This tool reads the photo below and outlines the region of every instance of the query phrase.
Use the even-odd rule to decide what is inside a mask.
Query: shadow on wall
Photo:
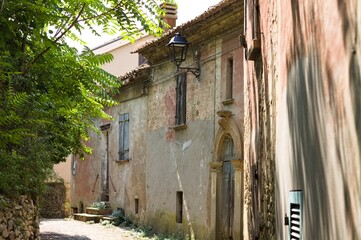
[[[353,104],[354,120],[356,124],[357,135],[358,139],[359,147],[361,150],[361,95],[361,74],[360,70],[361,66],[359,60],[358,62],[357,56],[354,52],[350,57],[349,70],[349,78],[350,84],[349,82],[350,87],[352,102]]]
[[[301,8],[298,1],[291,1],[292,10],[293,36],[287,58],[288,81],[287,86],[287,104],[290,138],[291,154],[290,165],[293,185],[302,189],[304,193],[303,227],[306,228],[304,239],[358,239],[361,235],[358,224],[360,223],[359,209],[360,205],[360,176],[356,173],[360,170],[361,116],[361,87],[360,64],[355,51],[347,54],[349,69],[345,69],[344,83],[341,87],[337,81],[335,71],[326,57],[322,56],[320,39],[325,38],[321,23],[316,21],[320,18],[315,15],[315,10],[311,2],[309,9]],[[344,35],[345,42],[351,39],[354,33],[351,33],[352,19],[344,4],[339,4],[340,15],[343,19],[341,31]],[[339,48],[347,50],[347,43]]]
[[[326,158],[325,146],[326,140],[326,125],[324,112],[325,104],[323,97],[324,93],[322,85],[322,77],[320,71],[320,64],[316,56],[312,56],[307,59],[302,59],[298,60],[288,74],[287,99],[287,104],[289,119],[292,154],[293,163],[291,163],[291,170],[293,178],[294,186],[299,186],[304,192],[304,201],[307,206],[304,213],[304,221],[308,227],[307,232],[319,234],[317,236],[313,234],[311,238],[305,237],[305,239],[330,239],[331,225],[326,222],[331,218],[330,211],[329,195],[325,170]]]

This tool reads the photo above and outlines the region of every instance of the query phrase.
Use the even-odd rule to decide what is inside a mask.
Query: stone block
[[[9,232],[6,228],[4,231],[3,229],[2,236],[2,237],[7,238],[9,236]]]
[[[108,208],[104,209],[100,209],[91,207],[87,207],[86,209],[86,213],[88,214],[99,215],[110,215],[112,213],[112,209]]]
[[[14,240],[15,238],[15,232],[13,231],[11,232],[10,232],[8,237],[10,240]]]

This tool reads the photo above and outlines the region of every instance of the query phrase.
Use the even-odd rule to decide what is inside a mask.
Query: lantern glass
[[[167,45],[169,49],[169,53],[170,55],[171,61],[175,62],[178,68],[180,66],[182,62],[186,60],[186,58],[189,42],[183,37],[178,33],[170,40],[170,41]]]

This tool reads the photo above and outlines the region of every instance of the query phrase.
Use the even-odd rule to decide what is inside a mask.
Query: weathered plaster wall
[[[281,224],[281,218],[287,210],[288,191],[295,189],[302,189],[304,194],[303,229],[304,239],[361,239],[361,232],[359,226],[361,222],[361,165],[360,156],[361,132],[360,128],[361,118],[359,107],[361,103],[360,48],[360,22],[357,1],[335,1],[324,1],[281,2],[282,13],[280,30],[283,37],[280,52],[280,77],[277,87],[278,98],[277,105],[277,148],[276,152],[277,166],[276,176],[277,186],[277,222],[280,230],[279,239],[285,239],[288,229]]]
[[[202,75],[199,83],[192,74],[187,74],[187,128],[182,130],[175,130],[171,128],[175,125],[176,93],[175,89],[176,85],[175,70],[173,63],[162,65],[154,70],[154,81],[149,91],[148,116],[147,159],[147,222],[156,230],[162,232],[176,232],[182,235],[197,236],[197,239],[209,239],[208,223],[209,219],[208,207],[209,185],[209,172],[208,163],[212,158],[212,154],[214,134],[214,117],[215,113],[214,84],[214,42],[210,42],[201,53],[202,59],[211,56],[212,58],[202,64]],[[176,191],[183,191],[184,208],[183,215],[183,224],[176,223]]]
[[[239,30],[206,42],[201,47],[193,46],[187,59],[185,66],[192,63],[192,51],[200,48],[201,64],[201,76],[199,82],[192,74],[188,73],[187,78],[187,128],[180,130],[173,129],[175,122],[176,98],[176,91],[175,66],[171,63],[162,63],[155,67],[153,73],[153,82],[149,91],[147,147],[147,168],[146,172],[147,192],[147,223],[160,232],[175,232],[183,236],[187,235],[193,239],[215,239],[215,233],[215,209],[211,206],[216,204],[211,196],[212,184],[209,163],[214,160],[215,136],[219,128],[217,111],[224,110],[231,111],[239,129],[243,129],[241,120],[243,113],[242,109],[243,101],[243,66],[242,62],[243,52],[238,43]],[[234,57],[234,102],[228,106],[221,103],[225,100],[224,91],[227,58]],[[183,191],[183,224],[176,223],[176,191]],[[238,221],[237,229],[241,230],[241,225]]]
[[[231,111],[233,115],[232,118],[241,126],[240,130],[243,135],[243,127],[244,105],[244,83],[243,79],[244,75],[243,70],[244,60],[244,56],[243,49],[240,45],[239,41],[239,37],[241,30],[241,26],[236,32],[227,36],[221,40],[219,47],[219,55],[220,53],[219,61],[220,67],[216,66],[217,71],[221,74],[218,77],[217,84],[216,89],[217,87],[216,101],[217,105],[216,107],[217,111],[223,110],[224,111]],[[233,58],[233,83],[232,92],[233,104],[225,104],[224,102],[226,99],[225,95],[226,89],[226,81],[228,68],[227,66],[229,58]]]
[[[358,107],[361,103],[360,50],[360,4],[355,1],[302,1],[276,1],[272,2],[259,0],[262,48],[262,56],[254,62],[248,61],[245,72],[246,96],[250,100],[246,102],[245,135],[245,150],[249,172],[246,176],[247,185],[246,200],[251,209],[248,213],[248,237],[259,235],[261,239],[288,239],[289,229],[284,224],[284,216],[289,214],[289,191],[299,189],[303,190],[303,239],[359,239],[361,234],[359,226],[361,222],[361,192],[360,129],[361,115]],[[252,165],[258,166],[259,180],[254,181],[251,173]],[[262,213],[257,216],[257,209]]]
[[[243,169],[243,107],[244,103],[243,62],[243,50],[238,42],[241,31],[240,20],[241,11],[237,11],[230,6],[211,15],[212,22],[199,22],[199,27],[206,29],[201,32],[197,26],[184,29],[193,43],[190,47],[187,61],[181,65],[194,67],[193,51],[200,50],[201,74],[199,82],[191,73],[187,73],[187,129],[175,129],[176,89],[175,66],[167,58],[155,57],[163,55],[165,49],[151,48],[147,54],[156,55],[149,61],[151,65],[150,87],[146,97],[139,98],[138,90],[125,89],[120,96],[129,101],[123,101],[119,107],[109,109],[108,113],[113,116],[128,111],[139,119],[130,119],[138,128],[131,127],[131,152],[132,161],[111,165],[110,170],[116,192],[110,183],[110,200],[113,208],[118,207],[125,208],[127,214],[131,215],[134,210],[134,198],[139,196],[141,207],[145,211],[141,218],[156,231],[174,233],[194,239],[216,239],[216,225],[220,223],[218,217],[220,210],[220,201],[222,194],[217,183],[222,181],[222,174],[215,173],[213,167],[223,161],[223,141],[231,135],[237,149],[236,159],[232,159],[232,164],[236,170],[234,201],[235,207],[233,230],[233,239],[242,239],[243,223],[243,192],[244,188]],[[83,184],[77,190],[75,203],[79,202],[83,195],[87,205],[100,199],[100,180],[95,179],[101,168],[100,160],[105,154],[103,146],[105,142],[104,135],[93,134],[89,144],[95,147],[92,156],[88,156],[85,162],[77,161],[76,184]],[[109,155],[111,160],[117,155],[117,121],[102,122],[98,121],[97,126],[112,123],[109,131],[110,149]],[[233,78],[233,99],[225,99],[225,90],[227,71],[227,62],[230,57],[234,59]],[[176,223],[176,191],[183,191],[183,223]],[[236,8],[241,9],[240,2],[229,1]],[[227,114],[227,124],[220,126],[225,120]]]
[[[119,207],[124,208],[127,215],[132,216],[139,221],[143,221],[144,219],[146,207],[146,161],[146,147],[147,131],[144,130],[147,128],[147,96],[143,96],[143,97],[124,102],[120,104],[120,108],[117,112],[118,115],[122,113],[129,113],[130,121],[129,133],[130,137],[130,143],[129,162],[121,163],[117,163],[113,160],[118,159],[118,144],[119,134],[114,134],[113,137],[112,142],[117,144],[110,147],[112,158],[110,172],[110,176],[112,176],[116,191],[117,192],[112,191],[111,200],[115,207]],[[139,213],[135,214],[135,199],[139,199]]]
[[[174,137],[169,143],[166,139],[166,129],[160,129],[154,132],[148,133],[147,191],[147,222],[156,230],[162,232],[177,232],[181,234],[188,234],[199,239],[209,239],[208,224],[208,203],[207,199],[209,192],[209,180],[208,162],[211,156],[213,133],[208,130],[213,128],[213,122],[212,120],[189,123],[186,130],[176,132]],[[176,223],[176,191],[183,191],[183,224]]]
[[[146,201],[145,194],[145,174],[146,154],[145,150],[147,119],[147,97],[143,95],[143,85],[140,84],[123,89],[119,97],[120,105],[111,108],[106,111],[114,119],[107,121],[96,120],[97,127],[110,123],[111,126],[108,132],[109,142],[109,201],[112,208],[123,208],[126,214],[132,216],[138,220],[143,222]],[[93,154],[86,156],[84,161],[76,159],[76,169],[72,186],[73,193],[72,206],[78,206],[81,200],[85,207],[96,201],[100,201],[101,191],[101,160],[106,157],[106,132],[96,133],[92,131],[88,145],[93,148]],[[125,113],[129,113],[129,126],[130,144],[129,161],[119,161],[119,115]],[[135,198],[139,199],[139,213],[135,215]]]
[[[94,132],[90,132],[90,140],[86,144],[94,149],[91,155],[86,155],[84,160],[80,159],[76,157],[72,165],[72,175],[71,196],[72,194],[71,202],[71,206],[79,208],[78,211],[82,212],[81,205],[85,207],[91,205],[92,203],[100,200],[100,189],[99,185],[100,165],[100,154],[98,149],[93,147],[97,146],[100,135]],[[96,124],[99,125],[99,123]]]

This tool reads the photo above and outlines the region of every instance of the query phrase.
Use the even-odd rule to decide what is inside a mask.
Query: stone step
[[[95,223],[99,223],[102,218],[106,216],[104,215],[99,215],[83,213],[76,213],[78,214],[74,214],[74,219],[80,221],[86,222],[90,221],[94,221]]]
[[[101,219],[105,220],[109,220],[108,221],[112,222],[116,219],[118,218],[108,215],[110,216],[105,216]]]
[[[112,214],[112,210],[111,208],[101,209],[91,207],[87,207],[86,209],[86,213],[88,214],[97,215],[108,215]]]

